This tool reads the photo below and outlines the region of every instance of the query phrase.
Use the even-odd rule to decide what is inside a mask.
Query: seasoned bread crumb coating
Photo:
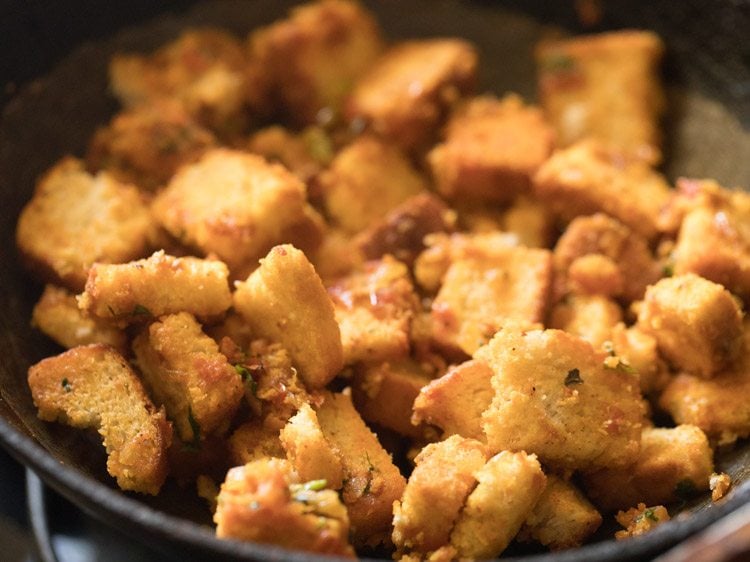
[[[406,483],[398,468],[394,465],[390,455],[384,450],[375,434],[370,431],[352,404],[350,396],[344,393],[335,394],[327,393],[323,402],[317,409],[318,420],[326,438],[338,449],[344,470],[344,484],[341,494],[348,511],[352,526],[352,537],[355,545],[373,545],[384,541],[390,532],[393,502],[401,497]]]
[[[660,352],[675,367],[697,376],[708,378],[723,370],[738,356],[742,343],[742,311],[733,297],[724,287],[693,274],[686,274],[663,279],[648,288],[638,314],[638,327],[655,338]]]
[[[118,329],[110,323],[83,313],[78,307],[75,295],[65,289],[51,285],[47,285],[40,299],[36,304],[32,313],[32,324],[62,346],[69,349],[77,346],[98,343],[109,345],[121,352],[125,351],[128,339],[124,331]]]
[[[249,276],[246,281],[237,283],[234,295],[234,306],[258,335],[280,343],[288,350],[303,380],[310,389],[322,388],[335,377],[343,366],[343,351],[339,327],[336,321],[332,302],[314,268],[301,251],[290,245],[282,245],[274,247],[262,261],[260,267]]]
[[[439,38],[399,43],[385,52],[358,81],[346,105],[346,115],[350,120],[361,119],[374,133],[387,139],[406,150],[415,149],[430,141],[451,105],[458,101],[462,95],[472,92],[475,87],[478,57],[475,48],[466,41],[449,38]]]
[[[59,355],[42,360],[29,369],[28,380],[40,418],[47,421],[57,421],[79,428],[96,428],[101,436],[108,455],[107,468],[122,489],[156,495],[164,482],[168,472],[167,451],[172,439],[172,426],[167,420],[163,409],[157,410],[147,395],[139,379],[123,357],[111,347],[100,343],[75,348]]]
[[[495,393],[491,406],[483,413],[483,425],[491,451],[522,450],[536,454],[547,464],[558,468],[583,469],[625,466],[635,461],[639,451],[643,413],[637,375],[618,367],[610,368],[605,363],[608,354],[595,351],[588,342],[560,330],[537,330],[525,332],[510,329],[500,331],[486,346],[477,351],[474,358],[486,361],[493,371],[492,385]]]
[[[446,127],[445,141],[432,149],[427,157],[436,183],[437,191],[449,200],[470,200],[500,203],[511,201],[515,196],[530,191],[533,174],[552,152],[554,135],[538,109],[524,105],[520,97],[512,94],[500,100],[487,96],[472,99],[451,118]]]
[[[243,396],[243,385],[240,375],[220,352],[217,343],[203,332],[200,325],[191,314],[184,312],[161,317],[146,328],[134,340],[133,349],[145,383],[158,403],[163,404],[170,418],[174,422],[181,441],[197,443],[208,434],[219,431],[228,425]]]
[[[476,485],[475,473],[485,465],[487,454],[485,446],[480,442],[455,435],[442,442],[430,444],[423,448],[415,459],[415,467],[408,481],[401,500],[393,503],[393,542],[399,552],[427,553],[449,544],[451,530],[467,498]]]
[[[603,517],[578,489],[569,482],[555,475],[548,475],[545,489],[519,532],[519,540],[532,539],[554,551],[578,547],[600,527]]]
[[[97,263],[91,268],[84,293],[78,297],[79,308],[95,317],[109,319],[122,324],[142,321],[168,314],[188,312],[202,319],[216,317],[224,313],[231,305],[231,295],[228,282],[228,270],[224,262],[187,257],[173,257],[159,250],[147,259],[115,265]]]
[[[535,455],[529,455],[523,452],[502,451],[494,456],[481,468],[474,473],[478,483],[475,489],[471,492],[451,534],[450,541],[460,558],[474,558],[483,559],[496,557],[509,545],[534,507],[545,488],[546,478]]]
[[[314,481],[304,484],[295,484],[291,469],[285,461],[278,459],[261,459],[250,463],[230,469],[219,492],[214,520],[218,537],[278,545],[290,549],[303,549],[307,551],[353,558],[355,553],[348,541],[349,521],[345,507],[341,503],[335,491],[325,489],[326,485],[323,481]]]
[[[245,268],[254,268],[257,261],[274,245],[282,242],[286,230],[304,219],[305,203],[305,184],[280,164],[271,164],[259,156],[228,149],[215,149],[208,152],[196,163],[182,167],[153,203],[153,214],[168,232],[186,245],[197,248],[205,254],[213,253],[225,262],[233,272],[243,272]]]
[[[136,259],[147,253],[155,225],[137,188],[117,181],[105,172],[92,176],[86,172],[82,162],[68,156],[60,161],[42,177],[35,189],[34,195],[21,212],[17,225],[16,240],[22,258],[29,267],[44,279],[77,291],[83,290],[89,269],[95,262],[118,263]]]

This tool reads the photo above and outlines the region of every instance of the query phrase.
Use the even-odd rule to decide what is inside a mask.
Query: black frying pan
[[[31,193],[36,177],[65,153],[81,154],[96,125],[106,122],[117,106],[106,92],[106,62],[116,50],[149,50],[175,37],[186,25],[217,24],[244,35],[251,28],[280,17],[292,2],[248,0],[197,3],[173,0],[159,5],[158,9],[170,11],[155,18],[156,3],[140,0],[125,3],[84,0],[69,2],[15,0],[15,5],[0,9],[3,84],[13,82],[2,92],[4,108],[0,120],[0,191],[3,203],[0,253],[0,443],[22,462],[32,467],[44,481],[87,511],[143,541],[174,555],[190,553],[191,559],[315,560],[324,558],[271,547],[217,540],[209,526],[205,506],[170,482],[156,499],[121,493],[105,471],[105,457],[98,440],[62,426],[38,421],[24,377],[29,365],[60,350],[29,327],[30,311],[41,290],[19,267],[13,244],[16,217]],[[575,33],[630,26],[653,28],[665,37],[669,50],[665,71],[670,85],[669,158],[665,170],[671,178],[680,175],[715,177],[726,185],[750,188],[750,56],[745,38],[750,27],[750,0],[604,1],[604,20],[587,30],[578,22],[571,3],[542,0],[475,2],[452,0],[383,0],[366,2],[377,14],[387,34],[394,38],[458,35],[476,42],[481,52],[482,87],[498,93],[513,90],[530,99],[534,96],[534,77],[530,49],[548,24],[557,24]],[[718,467],[733,474],[736,484],[726,501],[712,506],[706,497],[684,506],[684,514],[643,537],[618,543],[607,538],[578,550],[552,555],[526,555],[524,560],[620,560],[649,558],[714,522],[750,499],[750,444],[745,443],[718,456]]]

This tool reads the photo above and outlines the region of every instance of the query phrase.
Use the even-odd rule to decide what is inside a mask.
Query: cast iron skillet
[[[252,27],[278,19],[292,2],[243,0],[197,3],[175,0],[159,6],[170,11],[152,20],[157,8],[145,0],[108,4],[90,0],[64,2],[19,2],[15,9],[0,8],[4,79],[25,82],[52,71],[39,80],[6,89],[0,127],[0,191],[3,204],[0,237],[0,442],[20,461],[33,468],[45,482],[90,513],[173,556],[189,555],[196,559],[323,560],[327,558],[270,547],[215,539],[204,505],[169,481],[159,498],[147,498],[120,492],[106,473],[104,453],[96,437],[37,419],[25,378],[28,366],[60,350],[29,327],[30,311],[42,289],[20,269],[13,243],[16,217],[31,193],[36,177],[66,153],[81,154],[94,128],[107,121],[117,105],[106,93],[106,60],[117,50],[149,50],[174,37],[187,25],[218,24],[243,35]],[[670,84],[669,157],[666,174],[714,177],[726,185],[750,187],[750,134],[743,126],[750,127],[750,56],[743,48],[745,31],[750,28],[750,2],[742,0],[709,3],[684,0],[677,6],[670,0],[642,2],[608,0],[604,20],[589,31],[628,26],[650,27],[663,34],[670,49],[666,70]],[[496,2],[462,2],[458,0],[366,1],[376,12],[387,34],[393,38],[456,35],[475,41],[481,51],[482,88],[498,93],[513,90],[530,99],[535,96],[530,48],[552,22],[575,32],[583,31],[569,3],[535,0]],[[606,538],[577,550],[553,555],[516,551],[507,553],[528,560],[638,560],[661,552],[750,500],[750,444],[744,443],[717,456],[718,468],[731,473],[736,483],[728,498],[716,505],[701,497],[683,507],[683,514],[644,537],[618,543]]]

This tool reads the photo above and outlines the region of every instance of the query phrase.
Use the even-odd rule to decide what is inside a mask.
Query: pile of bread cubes
[[[613,514],[625,528],[618,537],[640,534],[670,518],[666,508],[711,489],[717,501],[728,489],[731,477],[714,472],[713,451],[750,435],[750,335],[742,313],[750,295],[750,196],[702,179],[679,179],[674,189],[659,171],[664,97],[658,73],[664,45],[653,33],[629,30],[582,37],[548,39],[537,46],[539,108],[514,95],[477,95],[478,49],[461,38],[434,38],[387,43],[373,16],[354,1],[323,0],[297,7],[281,20],[239,39],[217,29],[192,29],[151,54],[119,54],[110,62],[111,89],[124,108],[94,135],[84,158],[65,157],[42,177],[17,222],[17,244],[26,268],[47,284],[33,312],[33,324],[67,350],[29,367],[28,382],[41,419],[99,431],[108,455],[107,469],[123,490],[155,495],[169,478],[207,498],[219,536],[347,556],[387,549],[399,560],[483,559],[498,556],[512,541],[535,542],[554,550],[580,546]]]

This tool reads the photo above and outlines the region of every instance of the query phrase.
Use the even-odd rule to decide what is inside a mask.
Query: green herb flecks
[[[544,57],[541,62],[541,67],[544,72],[556,73],[563,72],[569,72],[574,70],[576,66],[575,60],[567,54],[561,52],[557,52]]]
[[[652,521],[657,522],[659,521],[659,519],[652,508],[646,508],[643,513],[643,517]]]
[[[570,386],[578,384],[583,384],[583,380],[580,375],[580,372],[578,368],[573,369],[569,370],[565,378],[564,382],[565,386]]]
[[[239,363],[234,365],[235,371],[240,375],[247,392],[248,392],[255,398],[257,398],[257,383],[249,369],[244,365]]]
[[[312,480],[307,482],[302,485],[303,489],[311,491],[320,491],[324,489],[329,485],[326,479],[318,479],[316,480]]]
[[[187,416],[190,427],[193,434],[193,438],[192,441],[183,444],[183,449],[191,451],[198,451],[201,447],[200,443],[201,435],[201,429],[199,424],[195,418],[191,408],[188,408],[188,412]]]
[[[136,304],[134,308],[133,307],[132,315],[135,316],[152,316],[152,314],[150,310],[144,306],[140,304]]]

